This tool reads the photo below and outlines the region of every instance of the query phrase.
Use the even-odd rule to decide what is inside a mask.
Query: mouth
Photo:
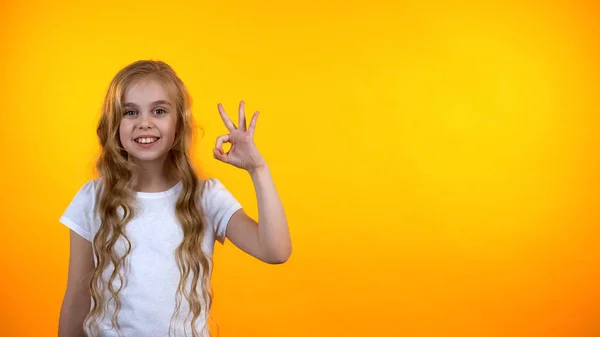
[[[161,138],[157,137],[139,137],[133,140],[139,144],[151,144],[155,142]]]

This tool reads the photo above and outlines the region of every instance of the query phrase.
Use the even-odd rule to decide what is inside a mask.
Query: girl
[[[240,204],[218,179],[199,180],[189,158],[192,129],[191,101],[186,87],[170,66],[161,61],[138,61],[127,66],[114,77],[106,95],[97,131],[102,151],[96,166],[101,177],[88,182],[81,187],[59,220],[70,229],[70,254],[67,287],[60,313],[59,337],[86,336],[125,336],[129,337],[208,336],[207,320],[212,298],[210,283],[214,242],[224,243],[226,237],[243,251],[267,263],[284,263],[291,255],[291,243],[286,217],[267,164],[252,141],[259,112],[254,113],[248,126],[246,121],[243,100],[239,106],[239,121],[236,127],[219,103],[218,110],[229,133],[217,138],[213,155],[216,159],[247,171],[254,184],[258,203],[259,223],[247,215]],[[232,143],[229,152],[223,150],[223,143]]]

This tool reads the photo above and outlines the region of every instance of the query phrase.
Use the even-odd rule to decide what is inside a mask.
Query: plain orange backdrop
[[[234,115],[238,100],[246,100],[248,111],[261,110],[255,141],[270,165],[287,212],[295,251],[286,265],[267,266],[240,252],[230,243],[217,247],[215,259],[213,329],[218,325],[220,337],[245,336],[574,337],[600,336],[599,159],[600,36],[599,5],[592,1],[503,2],[335,1],[46,1],[2,2],[0,26],[2,63],[0,137],[2,151],[0,253],[0,336],[55,336],[68,267],[68,229],[57,221],[80,186],[94,176],[94,164],[98,151],[95,128],[103,96],[111,77],[123,66],[138,59],[161,59],[172,65],[193,93],[195,115],[205,134],[198,132],[194,161],[203,175],[219,177],[254,217],[257,211],[253,187],[247,173],[213,160],[211,151],[217,136],[226,132],[215,107],[219,101]]]

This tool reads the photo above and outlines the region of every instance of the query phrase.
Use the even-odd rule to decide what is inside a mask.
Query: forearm
[[[258,169],[249,172],[253,182],[257,197],[258,209],[258,233],[261,246],[264,252],[270,259],[281,262],[285,262],[291,254],[291,240],[288,225],[283,206],[275,186],[269,169],[266,165]]]
[[[59,320],[59,326],[58,337],[86,337],[83,327],[83,324],[90,307],[90,301],[74,294],[67,293],[64,298],[61,308]]]

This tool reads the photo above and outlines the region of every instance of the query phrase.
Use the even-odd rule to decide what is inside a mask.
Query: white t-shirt
[[[131,243],[131,250],[126,260],[125,285],[120,292],[121,309],[118,318],[121,335],[125,337],[145,336],[150,337],[169,337],[169,327],[175,308],[176,293],[180,278],[180,274],[176,261],[176,249],[184,237],[175,213],[175,203],[182,189],[182,182],[166,191],[154,193],[136,192],[136,217],[125,226],[125,232]],[[202,245],[205,254],[212,258],[215,240],[224,244],[227,224],[230,218],[242,206],[218,179],[212,178],[205,182],[201,199],[205,222],[208,227]],[[93,212],[96,201],[96,191],[101,183],[101,178],[86,182],[77,193],[59,221],[91,243],[100,225],[99,217]],[[115,304],[111,301],[110,311],[100,323],[100,336],[107,337],[119,336],[111,327],[110,319]],[[180,323],[187,317],[189,307],[184,296],[181,300],[180,313]],[[198,332],[203,330],[207,317],[198,317]],[[119,256],[125,251],[124,239],[116,244]],[[104,280],[108,280],[113,267],[109,261]],[[177,336],[183,336],[183,326],[173,326],[177,331]],[[105,303],[110,296],[107,289],[104,296]],[[186,335],[191,336],[189,322]],[[118,277],[114,284],[117,288],[120,284]],[[198,291],[201,295],[201,286],[199,282]]]

